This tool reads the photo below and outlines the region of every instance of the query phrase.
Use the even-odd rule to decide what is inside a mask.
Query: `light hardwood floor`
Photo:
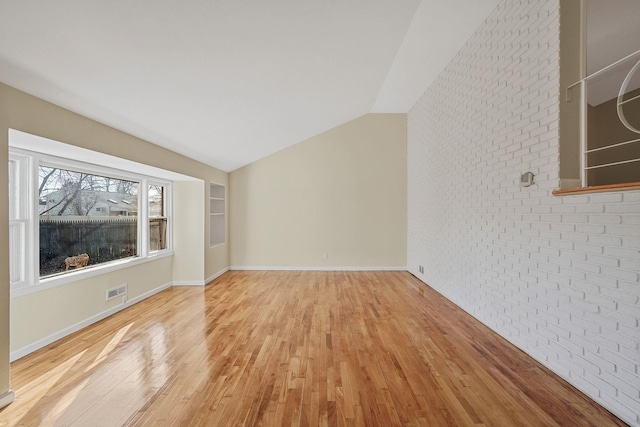
[[[406,272],[229,272],[206,287],[180,287],[169,289],[12,364],[12,385],[17,401],[0,412],[0,426],[118,426],[122,425],[231,426],[329,425],[334,426],[478,426],[609,426],[623,423]]]

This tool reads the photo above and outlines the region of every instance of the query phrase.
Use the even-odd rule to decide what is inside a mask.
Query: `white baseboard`
[[[177,281],[173,282],[173,286],[204,286],[206,282],[199,280],[195,281]]]
[[[4,393],[0,396],[0,409],[10,404],[14,401],[15,397],[15,394],[13,390],[10,389]]]
[[[272,271],[406,271],[408,267],[404,266],[383,267],[371,266],[362,267],[356,266],[230,266],[229,270],[236,270],[257,271],[261,270]]]
[[[219,271],[210,277],[206,279],[203,281],[174,281],[173,284],[175,286],[203,286],[207,284],[229,271],[229,267],[227,267]]]
[[[208,284],[214,280],[221,276],[225,273],[229,271],[230,267],[226,267],[205,280],[205,283]]]
[[[88,318],[32,343],[10,353],[10,361],[12,362],[56,341],[92,324],[97,322],[118,312],[143,300],[172,286],[173,283],[170,282],[160,286],[128,300],[127,302],[116,306]]]

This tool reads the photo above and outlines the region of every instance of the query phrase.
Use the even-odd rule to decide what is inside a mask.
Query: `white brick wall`
[[[557,197],[550,194],[559,184],[559,142],[558,137],[559,75],[559,0],[504,0],[408,114],[408,173],[409,177],[408,262],[410,271],[630,424],[640,425],[640,191],[618,192]],[[527,170],[535,173],[535,186],[519,188],[519,175]],[[425,266],[425,274],[418,273],[418,265]]]

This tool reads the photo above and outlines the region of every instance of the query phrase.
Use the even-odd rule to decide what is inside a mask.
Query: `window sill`
[[[19,297],[82,280],[135,266],[167,257],[173,256],[173,251],[165,251],[161,252],[153,253],[148,256],[143,258],[137,257],[112,262],[96,266],[86,269],[70,272],[59,276],[43,279],[34,285],[28,285],[12,288],[10,292],[11,299]]]
[[[620,191],[633,190],[640,190],[640,182],[630,182],[632,183],[616,184],[606,185],[586,187],[582,187],[570,189],[554,190],[552,194],[556,196],[572,195],[579,194],[584,194],[606,192]]]

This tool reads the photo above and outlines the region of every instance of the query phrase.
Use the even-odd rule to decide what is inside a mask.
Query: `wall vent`
[[[108,301],[112,299],[122,295],[126,295],[127,291],[127,283],[124,283],[116,288],[110,289],[106,291],[106,300]]]

